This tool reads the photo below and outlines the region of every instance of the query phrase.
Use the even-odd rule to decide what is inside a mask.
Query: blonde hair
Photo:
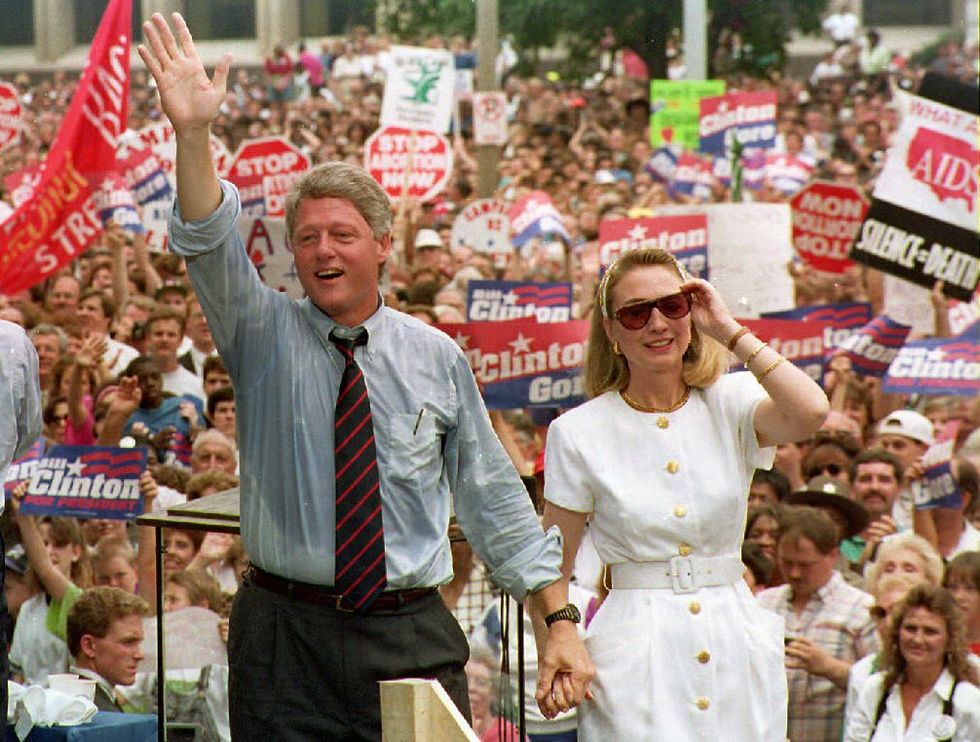
[[[920,557],[923,568],[925,581],[932,585],[940,585],[944,569],[941,556],[933,545],[924,538],[912,532],[904,532],[899,534],[885,538],[880,544],[874,561],[866,566],[864,576],[866,590],[874,594],[878,580],[882,577],[885,560],[901,550],[910,550]]]
[[[627,387],[630,377],[629,367],[624,356],[614,353],[602,320],[613,318],[612,293],[619,281],[634,268],[649,266],[663,266],[673,271],[683,282],[689,279],[670,252],[656,248],[634,250],[624,253],[607,269],[599,286],[593,307],[585,360],[584,384],[588,397],[595,397],[609,390],[621,390]],[[696,388],[708,388],[727,370],[729,363],[726,349],[717,341],[699,332],[691,323],[691,341],[683,356],[682,377],[687,385]]]

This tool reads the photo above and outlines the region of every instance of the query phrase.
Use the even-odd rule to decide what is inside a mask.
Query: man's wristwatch
[[[581,615],[579,609],[573,604],[570,603],[565,606],[557,610],[546,616],[544,620],[547,628],[557,621],[566,620],[577,624],[581,622]]]

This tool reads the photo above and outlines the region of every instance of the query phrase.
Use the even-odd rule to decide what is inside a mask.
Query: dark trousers
[[[283,742],[317,740],[381,740],[380,690],[377,681],[404,678],[432,678],[440,682],[468,721],[470,713],[464,666],[470,654],[465,636],[437,593],[391,611],[357,614],[302,602],[259,588],[246,580],[237,592],[230,619],[229,652],[229,709],[233,741]]]

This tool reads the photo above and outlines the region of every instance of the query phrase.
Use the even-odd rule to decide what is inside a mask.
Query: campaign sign
[[[380,117],[381,127],[399,127],[424,130],[441,134],[449,130],[451,112],[455,94],[454,56],[448,50],[401,46],[392,46]]]
[[[23,111],[16,87],[7,83],[0,83],[0,151],[19,142],[22,123],[22,115]]]
[[[467,321],[474,322],[496,321],[532,317],[539,322],[568,322],[571,318],[572,296],[572,284],[567,282],[538,283],[534,282],[473,280],[468,283],[467,298]]]
[[[742,175],[742,185],[745,190],[754,191],[760,191],[766,183],[766,151],[761,149],[746,149],[742,154],[740,163]]]
[[[634,249],[659,248],[676,254],[683,252],[692,268],[689,272],[699,277],[707,277],[707,249],[708,241],[707,218],[704,214],[685,215],[602,220],[599,225],[600,268],[605,269],[622,254]]]
[[[140,141],[135,147],[121,142],[117,152],[117,164],[136,200],[141,205],[157,200],[171,200],[173,195],[170,183],[160,161],[149,147],[143,146]]]
[[[699,144],[698,122],[700,109],[699,105],[701,98],[723,95],[726,89],[725,82],[721,80],[652,80],[650,92],[651,111],[650,122],[650,145],[655,148],[663,144],[673,144],[683,148],[696,149]]]
[[[538,323],[532,319],[495,322],[478,322],[440,326],[460,345],[481,388],[486,406],[490,409],[511,409],[531,406],[570,407],[584,402],[582,367],[589,324],[585,320],[554,323]]]
[[[25,455],[11,463],[8,467],[3,485],[5,498],[9,498],[14,488],[21,482],[30,479],[33,475],[39,459],[43,454],[45,446],[45,438],[42,436],[32,445]]]
[[[817,305],[796,308],[791,310],[763,313],[763,318],[820,322],[827,325],[823,341],[825,352],[833,350],[851,335],[854,331],[867,325],[872,320],[872,312],[870,303],[849,303]]]
[[[880,315],[842,341],[838,346],[851,360],[852,366],[857,373],[867,376],[883,377],[905,341],[911,328],[907,325],[896,322],[885,315]]]
[[[975,323],[962,334],[953,338],[915,340],[907,342],[899,351],[889,366],[883,380],[884,392],[907,394],[915,393],[926,394],[975,396],[980,390],[980,324]]]
[[[833,327],[825,322],[782,319],[740,319],[739,322],[749,328],[756,337],[768,343],[770,347],[806,373],[815,381],[819,383],[821,379],[825,349],[825,339]]]
[[[790,196],[798,192],[808,181],[814,171],[814,163],[811,159],[784,153],[771,153],[766,156],[765,163],[765,183],[784,196]]]
[[[137,208],[135,199],[124,178],[117,173],[112,173],[105,178],[96,194],[95,204],[100,218],[103,224],[107,224],[110,219],[117,225],[130,232],[138,234],[142,234],[146,231]]]
[[[868,209],[868,202],[860,188],[821,181],[813,181],[791,199],[793,243],[796,251],[805,262],[815,269],[833,273],[842,273],[854,263],[848,258],[850,246],[864,219]]]
[[[450,243],[451,248],[462,247],[469,247],[479,252],[490,254],[503,251],[510,252],[510,220],[508,214],[508,205],[503,201],[492,199],[479,199],[466,205],[453,222]]]
[[[684,196],[706,202],[711,197],[712,187],[714,183],[713,163],[692,152],[684,152],[677,160],[672,179],[668,185],[668,191],[673,196]]]
[[[146,467],[146,453],[145,449],[119,448],[104,446],[54,446],[38,461],[20,508],[22,513],[29,515],[48,515],[83,518],[131,519],[142,513],[142,499],[139,486],[139,477]]]
[[[736,93],[700,99],[699,148],[702,153],[725,156],[732,150],[732,145],[737,141],[747,148],[771,149],[775,146],[777,94],[774,90],[749,93]]]
[[[511,235],[511,241],[515,248],[519,248],[532,238],[550,235],[561,239],[568,244],[570,237],[563,223],[562,218],[548,194],[543,191],[534,191],[521,197],[511,208],[509,212]]]
[[[39,165],[35,165],[26,167],[4,176],[4,188],[10,195],[12,203],[15,209],[29,200],[41,178],[43,173]]]
[[[910,483],[915,510],[929,510],[942,508],[959,509],[962,505],[962,493],[953,474],[951,464],[954,452],[955,439],[934,442],[922,456],[921,463],[924,469],[922,477]]]
[[[143,144],[151,148],[153,152],[157,157],[172,186],[175,186],[176,148],[176,137],[173,129],[168,121],[151,124],[136,132]],[[231,154],[222,140],[212,133],[209,140],[210,153],[218,175],[224,177],[228,170],[231,160]]]
[[[412,130],[389,126],[375,131],[365,141],[364,167],[393,200],[405,195],[423,202],[430,200],[440,193],[447,183],[452,172],[453,160],[453,151],[448,139],[444,135],[428,131]]]
[[[644,168],[654,181],[662,183],[670,183],[673,178],[678,159],[682,152],[677,146],[668,144],[654,150]]]

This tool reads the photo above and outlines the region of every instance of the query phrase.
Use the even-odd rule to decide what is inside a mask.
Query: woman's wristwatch
[[[565,606],[557,610],[546,616],[544,620],[547,628],[557,621],[567,620],[577,624],[581,622],[581,615],[579,609],[573,604],[570,603]]]

